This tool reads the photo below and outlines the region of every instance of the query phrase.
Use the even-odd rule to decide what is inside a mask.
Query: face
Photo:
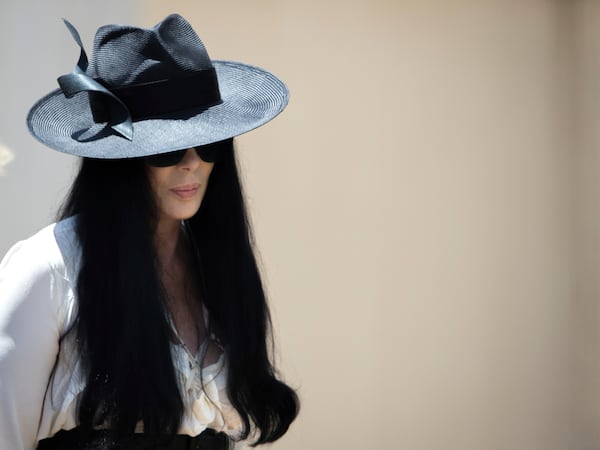
[[[150,183],[157,206],[158,214],[159,228],[174,223],[178,223],[183,220],[191,217],[199,210],[214,163],[202,161],[195,150],[191,148],[186,151],[182,159],[174,165],[165,167],[155,167],[146,165]]]

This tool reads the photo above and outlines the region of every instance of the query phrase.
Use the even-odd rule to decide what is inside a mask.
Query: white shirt
[[[77,426],[76,414],[77,400],[85,385],[75,346],[75,333],[69,333],[62,341],[58,341],[72,323],[76,314],[76,302],[75,289],[81,252],[74,228],[76,220],[71,218],[45,228],[30,238],[13,245],[0,264],[0,449],[21,450],[34,450],[39,440],[52,436],[61,429],[69,430]],[[242,428],[238,414],[228,401],[226,391],[227,370],[223,354],[215,364],[201,368],[197,357],[190,354],[183,345],[174,343],[172,347],[172,358],[177,374],[184,407],[184,416],[178,433],[194,436],[209,428],[225,432],[235,438]],[[242,442],[237,442],[235,449],[246,448]]]

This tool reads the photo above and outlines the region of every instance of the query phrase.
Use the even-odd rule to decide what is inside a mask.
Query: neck
[[[168,221],[159,221],[154,238],[154,243],[159,264],[161,269],[165,269],[169,267],[174,267],[176,262],[182,254],[182,235],[180,221],[170,220]]]

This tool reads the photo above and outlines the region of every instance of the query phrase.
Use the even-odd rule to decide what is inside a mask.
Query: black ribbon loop
[[[128,140],[132,140],[133,136],[133,127],[131,115],[126,105],[115,95],[105,87],[86,73],[88,66],[88,60],[79,34],[73,25],[65,19],[63,19],[73,38],[80,47],[80,56],[77,64],[71,73],[58,78],[59,85],[64,94],[68,98],[73,97],[76,93],[86,91],[100,94],[109,98],[109,123],[112,129]]]

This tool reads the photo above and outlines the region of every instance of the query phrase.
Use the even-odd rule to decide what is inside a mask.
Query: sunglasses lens
[[[144,158],[147,164],[154,167],[166,167],[178,164],[184,156],[187,150],[184,149],[155,155],[148,156]],[[220,151],[224,151],[232,145],[232,139],[228,139],[226,140],[217,142],[201,146],[195,148],[197,155],[205,162],[216,162]]]
[[[201,146],[195,148],[198,155],[203,161],[208,162],[217,162],[220,152],[226,151],[227,148],[232,146],[232,138],[224,140]]]
[[[145,157],[145,160],[148,165],[155,167],[166,167],[175,165],[180,162],[184,155],[187,150],[178,150],[172,152],[164,153]]]
[[[214,146],[209,144],[209,145],[196,148],[196,151],[199,157],[205,162],[215,162],[216,160],[216,153],[217,148]]]

